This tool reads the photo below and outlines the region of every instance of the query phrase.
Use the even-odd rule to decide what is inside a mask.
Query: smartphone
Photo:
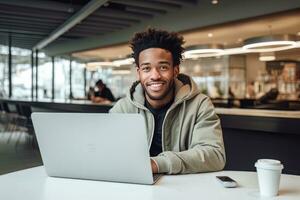
[[[237,182],[231,178],[227,176],[216,176],[217,179],[224,187],[228,188],[232,188],[237,187]]]

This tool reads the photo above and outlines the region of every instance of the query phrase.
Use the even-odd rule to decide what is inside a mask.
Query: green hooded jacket
[[[222,170],[225,164],[225,153],[221,128],[220,121],[209,98],[205,95],[201,94],[195,82],[189,77],[183,74],[179,74],[175,80],[175,96],[174,101],[168,110],[165,116],[162,127],[162,146],[163,152],[157,156],[152,158],[158,166],[159,173],[177,174],[180,173],[192,173],[213,171]],[[119,100],[110,111],[110,113],[139,113],[144,116],[146,123],[148,143],[150,148],[154,132],[154,116],[144,105],[145,103],[144,90],[139,82],[135,82],[126,97]]]

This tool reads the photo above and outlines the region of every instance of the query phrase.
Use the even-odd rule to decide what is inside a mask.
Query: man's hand
[[[154,173],[158,173],[158,167],[154,160],[150,159],[151,160],[151,164],[152,172]]]

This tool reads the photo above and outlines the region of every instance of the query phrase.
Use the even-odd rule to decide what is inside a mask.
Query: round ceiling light
[[[112,62],[90,62],[86,64],[86,69],[90,71],[97,71],[97,69],[105,67],[112,67],[114,66]]]
[[[295,47],[296,44],[295,39],[296,41],[296,36],[294,35],[289,34],[285,35],[278,35],[264,36],[252,38],[250,38],[244,41],[244,44],[243,49],[253,52],[265,52],[278,51],[290,49]]]
[[[134,63],[134,58],[126,58],[124,59],[115,60],[112,62],[115,66],[119,67],[123,65],[130,65]]]
[[[222,45],[216,44],[208,44],[206,45],[196,45],[188,47],[184,53],[184,57],[187,59],[194,58],[207,57],[211,57],[218,56],[222,53],[224,52],[223,47]]]

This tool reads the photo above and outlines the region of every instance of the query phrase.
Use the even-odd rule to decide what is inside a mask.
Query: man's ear
[[[136,67],[136,78],[139,82],[140,81],[140,77],[139,72],[140,69],[137,65]]]
[[[177,76],[179,73],[179,65],[174,66],[174,70],[173,68],[174,72],[174,77],[178,77]]]

